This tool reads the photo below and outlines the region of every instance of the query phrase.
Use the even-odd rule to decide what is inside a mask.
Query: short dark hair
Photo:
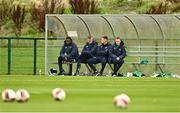
[[[91,36],[86,37],[89,39],[90,39],[94,38]]]
[[[67,36],[64,42],[65,43],[68,41],[66,40],[70,40],[70,43],[73,43],[73,41],[71,37],[69,36]]]
[[[104,36],[101,38],[108,40],[108,36]]]
[[[68,40],[71,40],[72,43],[72,39],[69,35],[68,37],[67,35],[66,40],[70,39]]]
[[[121,38],[119,37],[114,38],[116,39],[120,39],[121,41]]]

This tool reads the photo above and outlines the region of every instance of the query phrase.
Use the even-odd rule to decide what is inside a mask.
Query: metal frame
[[[163,51],[166,51],[165,46],[165,37],[162,29],[161,26],[157,20],[151,15],[150,17],[153,19],[159,28],[159,30],[160,30],[163,41]],[[158,55],[156,58],[156,62],[158,63]],[[163,63],[165,63],[165,57],[163,57]],[[157,67],[156,65],[156,69],[157,71]],[[165,53],[164,52],[164,54],[165,54]],[[161,68],[161,70],[162,70],[162,69]]]
[[[90,37],[91,33],[91,32],[88,25],[82,17],[78,16],[77,16],[85,25],[88,31]]]
[[[62,25],[65,31],[66,36],[68,36],[67,30],[64,23],[62,21],[59,17],[60,16],[56,16],[56,17]],[[46,17],[46,19],[47,19],[47,18]]]
[[[45,18],[45,73],[44,71],[45,75],[48,74],[47,69],[47,64],[48,66],[47,61],[47,56],[48,58],[47,53],[47,48],[48,44],[47,46],[48,42],[48,26],[47,17],[50,15],[46,15]]]
[[[139,62],[141,61],[142,56],[148,56],[157,57],[161,57],[163,58],[163,62],[162,63],[166,64],[167,62],[165,60],[166,57],[180,57],[179,55],[172,55],[172,53],[175,53],[175,51],[174,52],[170,51],[166,51],[167,49],[168,48],[177,49],[175,48],[179,49],[180,47],[176,46],[170,46],[166,47],[166,40],[180,40],[179,38],[177,39],[174,38],[168,39],[165,38],[165,35],[161,25],[158,20],[157,20],[155,16],[151,15],[143,15],[141,16],[146,16],[153,20],[156,24],[159,30],[160,30],[160,34],[162,38],[163,39],[155,39],[158,40],[163,40],[163,46],[142,46],[141,43],[141,37],[138,31],[136,24],[131,17],[132,15],[119,15],[113,14],[114,17],[114,15],[119,16],[121,16],[128,20],[132,25],[136,34],[137,39],[123,39],[126,40],[136,40],[138,41],[137,46],[130,46],[128,47],[138,48],[138,51],[133,51],[139,54]],[[162,51],[156,51],[159,53],[156,55],[152,55],[148,54],[144,55],[140,55],[140,54],[144,53],[148,53],[157,52],[155,51],[141,51],[141,48],[149,48],[149,47],[157,49],[161,48],[164,50]],[[112,15],[93,15],[100,17],[106,21],[110,28],[112,32],[114,38],[116,35],[116,34],[112,25],[110,21],[106,17]],[[91,34],[90,28],[87,21],[82,18],[87,15],[81,15],[77,14],[79,15],[69,15],[71,16],[75,16],[81,20],[84,24],[88,32],[90,36]],[[46,29],[45,36],[47,40],[47,17],[49,16],[57,16],[60,21],[63,26],[64,30],[67,32],[64,24],[63,21],[60,20],[60,15],[54,14],[47,14],[46,17]],[[180,15],[169,15],[176,18],[179,20],[180,20]],[[151,40],[149,39],[142,39],[145,40]],[[180,53],[178,52],[176,52],[176,53]],[[46,49],[47,51],[47,46]],[[90,16],[89,14],[88,16]],[[92,14],[91,16],[93,16]],[[136,14],[135,16],[137,16]],[[47,55],[45,56],[47,57]],[[45,59],[47,60],[47,58]],[[159,18],[159,15],[158,16]],[[46,43],[47,45],[47,42]],[[160,53],[162,54],[159,54]],[[157,62],[158,64],[158,61]]]
[[[138,47],[140,53],[141,49],[141,42],[138,30],[137,29],[136,24],[130,19],[131,18],[127,16],[123,16],[126,18],[131,22],[137,34],[138,41],[139,43],[139,47],[138,45],[139,49]],[[139,56],[139,63],[141,60],[141,56]],[[138,65],[138,68],[140,68],[140,65]]]
[[[113,28],[111,24],[105,16],[99,16],[101,17],[108,23],[112,31],[113,36],[115,39],[116,36]]]
[[[180,20],[180,16],[175,16],[176,18]]]
[[[36,73],[37,69],[36,70],[37,66],[37,41],[40,40],[46,40],[43,38],[27,38],[23,37],[19,38],[15,37],[0,37],[0,40],[7,40],[7,44],[8,48],[7,46],[8,54],[8,64],[7,62],[8,66],[7,64],[8,69],[7,70],[7,74],[10,75],[11,74],[12,62],[11,57],[12,59],[12,40],[28,40],[33,41],[34,45],[33,43],[33,75],[34,75],[38,74]],[[54,40],[53,38],[52,40]]]

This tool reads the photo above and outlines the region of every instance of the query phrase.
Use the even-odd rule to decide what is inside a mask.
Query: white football
[[[127,108],[129,104],[131,101],[130,97],[128,95],[124,94],[120,94],[120,95],[115,96],[114,101],[114,105],[119,108]]]
[[[27,102],[29,100],[30,96],[27,90],[23,89],[20,89],[16,91],[16,100],[19,102]]]
[[[16,93],[11,89],[5,89],[2,93],[2,98],[4,102],[13,102],[16,98]]]
[[[66,96],[66,94],[64,90],[60,88],[56,88],[52,90],[52,95],[55,100],[59,100],[60,101],[65,100]]]

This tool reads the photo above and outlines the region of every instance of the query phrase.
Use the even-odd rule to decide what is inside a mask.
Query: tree
[[[65,6],[63,2],[63,0],[40,0],[38,1],[34,1],[31,6],[31,10],[30,10],[32,18],[32,21],[38,24],[38,27],[39,31],[44,32],[45,28],[45,15],[48,14],[63,14],[65,10]]]
[[[26,14],[25,5],[20,4],[20,2],[16,2],[18,3],[14,3],[10,11],[11,17],[13,21],[15,29],[14,28],[15,34],[17,37],[21,35],[21,31],[25,18]]]
[[[70,0],[69,5],[70,3],[72,13],[75,14],[95,14],[99,12],[98,6],[99,8],[99,2],[96,0]]]

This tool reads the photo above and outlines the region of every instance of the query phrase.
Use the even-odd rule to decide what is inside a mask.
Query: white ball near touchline
[[[61,88],[56,88],[52,90],[52,95],[55,100],[59,100],[60,101],[65,100],[66,96],[66,95],[65,91]]]
[[[115,96],[114,101],[114,105],[119,108],[127,108],[129,104],[131,101],[130,97],[126,94],[122,94]]]
[[[20,89],[16,91],[16,98],[17,102],[27,102],[29,100],[30,96],[27,90],[23,89]]]
[[[11,89],[5,89],[4,91],[3,89],[2,96],[2,100],[5,102],[13,102],[16,98],[16,93]]]

